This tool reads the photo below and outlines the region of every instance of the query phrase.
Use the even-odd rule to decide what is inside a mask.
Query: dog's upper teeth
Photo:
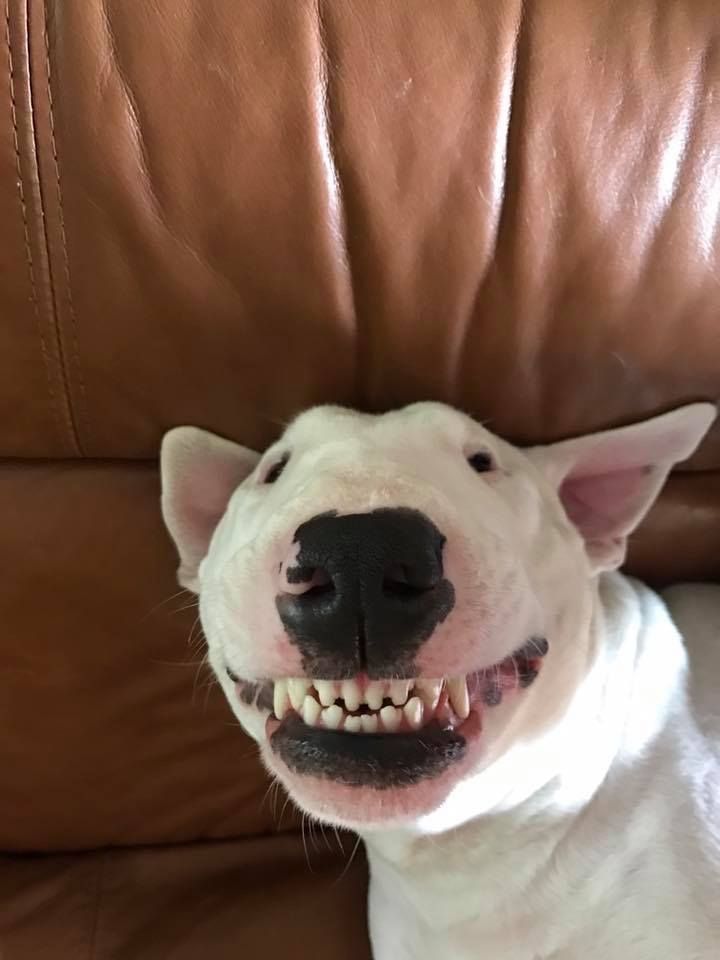
[[[470,705],[466,678],[371,681],[363,689],[357,680],[332,681],[292,678],[275,680],[273,700],[275,717],[281,721],[292,707],[308,725],[352,732],[394,732],[404,729],[418,730],[446,708],[441,705],[446,702],[459,720],[469,717]],[[354,715],[361,708],[365,711],[361,716]],[[447,691],[447,702],[442,698]]]
[[[389,696],[395,706],[401,706],[405,704],[408,698],[409,692],[412,682],[408,680],[392,680],[389,685]],[[417,688],[418,683],[415,684]]]
[[[289,698],[294,709],[299,712],[303,706],[307,694],[312,685],[311,680],[299,679],[294,678],[287,681],[288,687]]]
[[[338,696],[338,684],[332,681],[315,680],[314,684],[320,703],[324,706],[329,707],[334,704]]]
[[[340,692],[340,696],[344,702],[347,710],[352,712],[358,709],[362,700],[362,695],[360,685],[355,679],[342,681]]]
[[[450,703],[458,717],[465,720],[469,715],[470,711],[469,697],[466,678],[452,678],[447,681],[448,696]]]
[[[377,711],[381,708],[384,701],[386,684],[381,681],[371,681],[367,686],[364,695],[363,700],[371,710]]]
[[[422,700],[425,705],[429,710],[434,711],[438,704],[442,692],[443,684],[443,680],[427,679],[420,679],[415,682],[414,691]]]
[[[277,718],[281,719],[285,714],[289,708],[290,704],[290,699],[288,693],[289,680],[277,680],[274,685],[273,701],[274,703],[274,713]]]

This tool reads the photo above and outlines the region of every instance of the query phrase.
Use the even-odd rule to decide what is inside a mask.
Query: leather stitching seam
[[[50,360],[47,342],[43,331],[39,308],[34,262],[32,251],[20,147],[20,141],[18,129],[18,114],[15,87],[14,58],[10,17],[10,0],[5,0],[5,37],[8,54],[10,106],[15,163],[17,179],[17,190],[22,219],[26,262],[30,287],[30,296],[46,377],[52,417],[61,430],[62,422],[57,397],[53,386]]]
[[[64,212],[59,159],[56,141],[50,48],[48,28],[48,5],[45,1],[43,34],[45,49],[47,95],[48,99],[50,136],[55,178],[55,184],[58,209],[58,219],[63,261],[63,268],[66,290],[66,297],[71,333],[72,360],[76,373],[81,402],[79,412],[84,421],[86,431],[89,435],[89,423],[85,382],[81,371],[76,313],[72,291],[71,275]],[[79,452],[83,454],[83,446],[79,436],[77,424],[73,423],[76,444]],[[68,388],[69,403],[72,411],[72,397]],[[67,369],[64,375],[69,376]]]

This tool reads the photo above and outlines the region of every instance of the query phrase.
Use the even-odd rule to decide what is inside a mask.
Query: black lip
[[[467,740],[456,731],[443,729],[435,722],[415,733],[387,734],[357,734],[309,727],[297,714],[289,714],[270,738],[270,746],[291,771],[298,774],[316,776],[349,786],[370,786],[379,790],[411,786],[423,780],[437,777],[464,756]]]

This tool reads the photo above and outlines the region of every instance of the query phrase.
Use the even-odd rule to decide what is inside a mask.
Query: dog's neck
[[[460,784],[439,811],[408,828],[366,832],[364,836],[370,855],[400,866],[424,852],[436,857],[440,846],[471,842],[484,847],[486,836],[507,834],[508,841],[520,848],[527,825],[543,824],[544,844],[552,844],[550,826],[562,833],[590,804],[614,765],[629,761],[643,752],[664,726],[685,674],[685,653],[678,634],[660,600],[648,590],[618,574],[600,576],[573,628],[576,632],[571,655],[546,667],[567,673],[562,682],[574,684],[575,694],[562,713],[538,737],[524,742],[521,737],[482,772]],[[553,685],[550,679],[544,694],[542,687],[532,691],[534,697],[552,696]],[[527,709],[541,716],[546,709],[528,698]],[[507,736],[518,735],[512,723]]]

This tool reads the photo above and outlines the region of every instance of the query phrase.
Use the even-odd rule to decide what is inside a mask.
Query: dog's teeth
[[[273,702],[274,700],[274,714],[277,719],[281,720],[288,710],[290,706],[290,702],[288,694],[288,680],[277,680],[274,685]]]
[[[397,730],[400,725],[402,718],[402,710],[389,705],[382,708],[379,714],[382,727],[386,732],[393,732]]]
[[[302,716],[305,723],[309,726],[316,726],[320,717],[321,711],[320,705],[314,697],[307,695],[304,700],[302,707]]]
[[[356,680],[350,679],[342,682],[340,691],[340,695],[343,700],[348,711],[357,711],[361,702],[362,696],[360,687]]]
[[[411,728],[416,730],[421,728],[423,721],[423,701],[418,697],[412,697],[403,708],[403,713],[407,722]]]
[[[467,682],[465,678],[451,678],[447,683],[449,699],[452,707],[459,718],[465,719],[469,716],[470,710]]]
[[[370,709],[376,711],[381,708],[385,694],[385,683],[380,681],[371,681],[367,687],[364,696],[364,701]]]
[[[365,714],[360,717],[362,732],[370,734],[377,732],[379,724],[378,716],[375,714]]]
[[[359,716],[348,715],[345,719],[344,726],[345,731],[353,733],[359,733],[362,729],[362,718]]]
[[[436,709],[441,695],[443,684],[443,680],[427,679],[415,680],[414,692],[420,697],[427,708],[433,713]]]
[[[395,706],[402,706],[407,702],[411,681],[406,680],[393,680],[389,685],[389,695],[392,701]]]
[[[320,702],[323,706],[330,707],[338,697],[337,686],[333,681],[328,681],[316,680],[314,684]]]
[[[343,723],[344,713],[343,709],[339,705],[335,704],[321,711],[321,724],[330,729],[340,729]]]
[[[287,680],[289,698],[294,709],[299,712],[302,709],[306,695],[311,686],[311,682],[304,679],[293,679]]]

